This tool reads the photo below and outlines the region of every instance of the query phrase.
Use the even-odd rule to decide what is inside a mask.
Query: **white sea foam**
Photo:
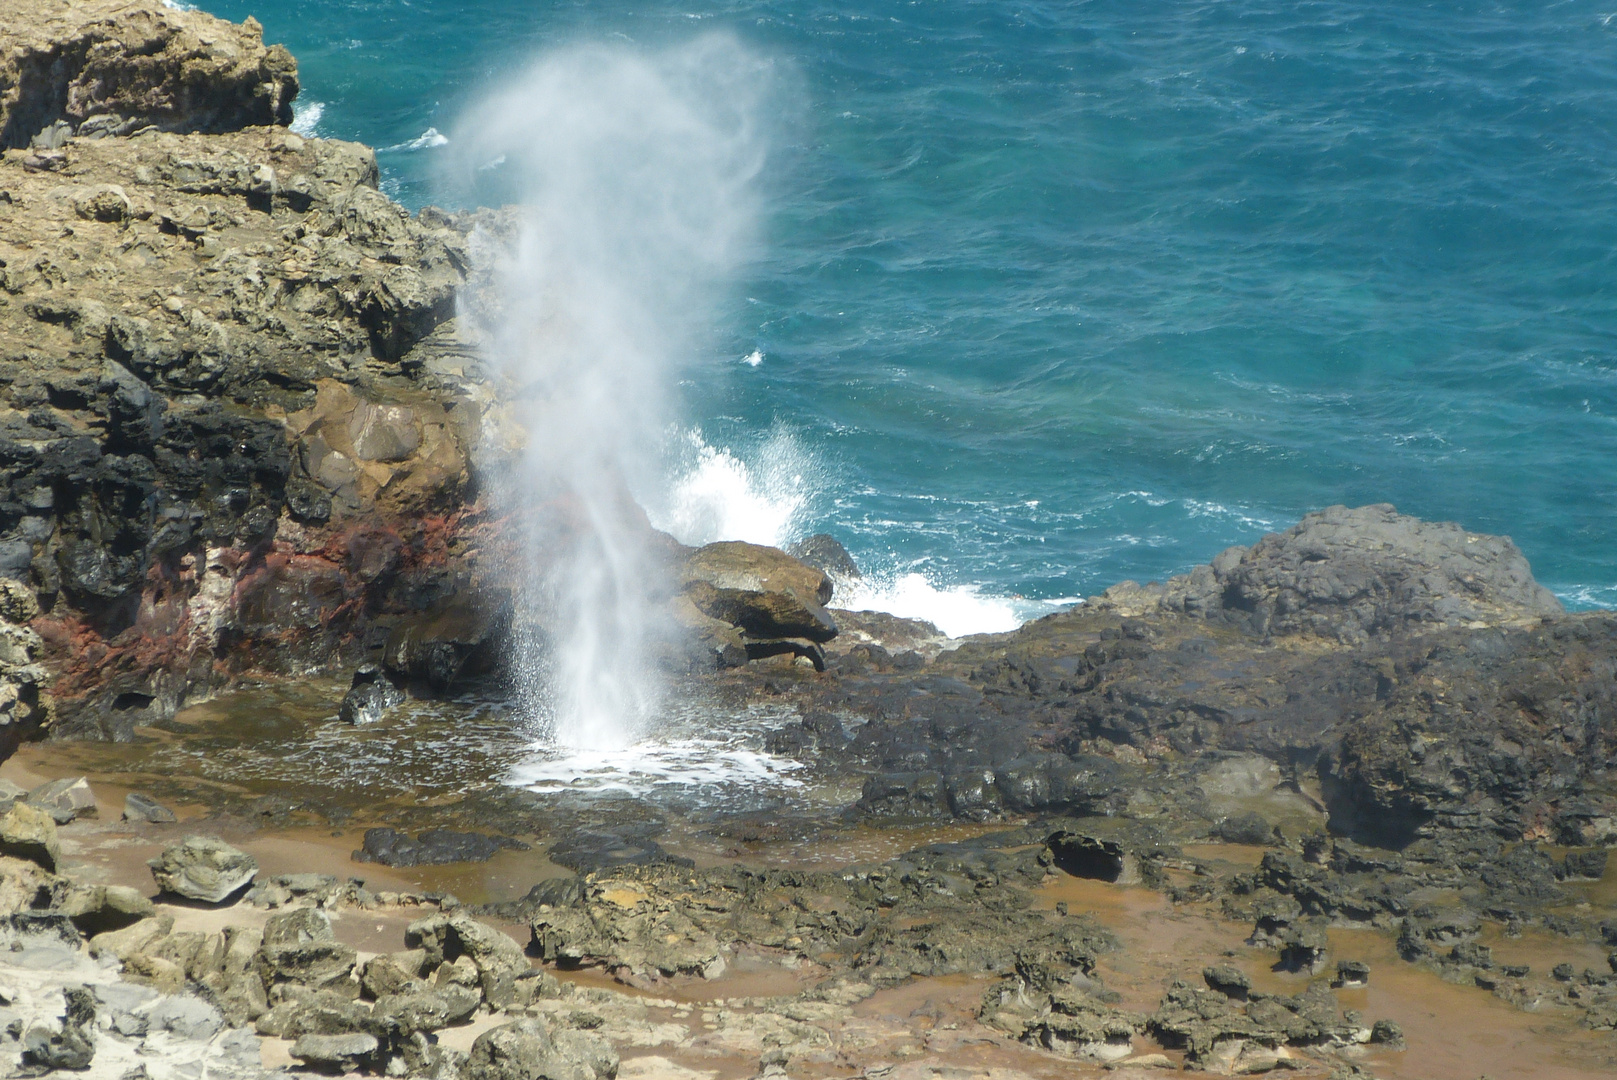
[[[765,356],[761,350],[755,350],[743,358],[742,362],[754,368],[760,366]]]
[[[662,498],[650,498],[653,524],[687,544],[699,545],[721,540],[738,540],[778,547],[795,538],[810,503],[819,486],[820,472],[818,465],[788,430],[777,429],[745,460],[728,449],[709,445],[699,429],[684,431],[675,443],[674,476]]]
[[[322,118],[325,106],[322,102],[311,100],[306,102],[298,101],[294,103],[294,118],[289,129],[297,134],[307,137],[315,136],[317,127]]]
[[[671,708],[654,733],[625,747],[585,749],[549,742],[536,744],[528,755],[509,769],[504,778],[507,784],[545,794],[570,797],[625,795],[657,801],[661,796],[679,800],[695,795],[706,805],[729,802],[766,803],[790,794],[800,799],[805,785],[801,762],[768,753],[762,749],[766,733],[797,717],[797,710],[758,705],[737,712],[703,702]]]
[[[412,152],[435,148],[447,145],[449,141],[448,137],[439,132],[435,127],[430,127],[415,139],[382,148],[379,152]]]
[[[871,610],[930,622],[950,637],[1012,631],[1029,617],[1028,603],[1014,599],[986,595],[975,585],[939,586],[918,572],[908,572],[887,579],[873,578],[856,583],[833,598],[836,606],[854,610]]]

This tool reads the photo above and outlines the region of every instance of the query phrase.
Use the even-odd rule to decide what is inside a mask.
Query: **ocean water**
[[[205,8],[234,20],[253,14],[300,58],[299,129],[376,145],[387,191],[411,206],[455,200],[440,178],[465,109],[546,50],[585,39],[657,47],[724,30],[770,61],[779,106],[757,249],[680,370],[679,428],[670,432],[667,476],[650,497],[658,522],[695,541],[729,536],[777,543],[822,529],[838,536],[874,578],[855,601],[937,619],[950,632],[997,629],[1123,579],[1160,579],[1332,503],[1393,502],[1403,511],[1515,537],[1541,579],[1571,607],[1617,606],[1617,3],[1597,2],[1041,2],[922,0],[540,3],[533,0],[205,0]]]

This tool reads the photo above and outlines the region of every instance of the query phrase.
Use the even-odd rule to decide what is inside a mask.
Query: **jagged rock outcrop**
[[[238,26],[200,12],[134,0],[8,0],[5,22],[0,23],[0,148],[24,147],[59,122],[69,133],[100,136],[124,134],[150,126],[167,131],[224,132],[255,125],[289,124],[298,87],[295,61],[283,46],[262,44],[262,28],[253,18]]]
[[[1161,585],[1141,586],[1128,581],[1108,590],[1098,601],[1128,615],[1164,610],[1223,620],[1261,634],[1312,634],[1348,642],[1407,635],[1442,625],[1492,625],[1528,621],[1563,613],[1559,601],[1535,581],[1525,558],[1509,538],[1472,533],[1453,523],[1432,523],[1399,513],[1389,504],[1352,508],[1337,506],[1312,513],[1286,532],[1270,534],[1250,548],[1229,548],[1210,563]]]
[[[0,140],[0,155],[0,581],[0,757],[53,722],[60,735],[120,738],[244,673],[337,666],[381,643],[392,618],[425,608],[464,584],[474,447],[486,396],[465,368],[410,357],[412,346],[449,320],[466,273],[473,220],[428,211],[413,217],[378,191],[374,153],[356,144],[302,138],[275,125],[288,120],[296,66],[282,48],[262,46],[259,29],[150,3],[41,3],[0,29]],[[68,119],[59,136],[25,146],[54,117]]]

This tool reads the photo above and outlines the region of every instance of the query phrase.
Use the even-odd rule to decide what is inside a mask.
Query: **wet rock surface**
[[[484,861],[503,850],[529,850],[527,844],[509,837],[441,830],[425,830],[415,839],[393,829],[377,828],[366,831],[362,848],[352,853],[355,862],[374,862],[396,867]]]

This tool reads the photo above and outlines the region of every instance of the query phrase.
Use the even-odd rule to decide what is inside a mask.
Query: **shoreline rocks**
[[[159,887],[167,893],[212,904],[219,904],[246,887],[258,873],[258,863],[254,858],[214,837],[190,836],[180,843],[166,849],[148,864]]]

